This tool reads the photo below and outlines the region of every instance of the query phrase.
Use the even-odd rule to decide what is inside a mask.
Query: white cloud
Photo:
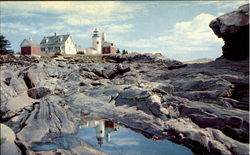
[[[77,26],[90,25],[96,25],[110,22],[115,21],[123,21],[129,19],[134,18],[136,12],[141,12],[146,11],[146,8],[142,5],[111,1],[84,1],[80,2],[74,1],[73,2],[67,1],[54,1],[56,2],[49,1],[44,2],[14,2],[16,3],[8,2],[1,2],[1,18],[11,16],[20,18],[39,17],[44,17],[48,18],[51,16],[47,14],[52,14],[56,15],[58,20],[62,19],[64,23]]]
[[[165,35],[148,38],[141,39],[137,40],[132,40],[128,41],[118,37],[115,38],[115,42],[120,43],[118,44],[123,45],[132,49],[135,48],[139,49],[142,51],[150,51],[161,52],[165,55],[174,58],[178,58],[182,60],[186,58],[187,59],[198,57],[206,57],[205,54],[210,56],[214,53],[214,57],[218,57],[220,54],[220,48],[223,44],[222,39],[217,38],[217,37],[209,26],[209,23],[216,17],[209,14],[202,13],[195,17],[190,21],[179,22],[175,24],[171,31],[166,31]],[[211,52],[211,54],[206,54],[206,52]]]
[[[228,8],[236,9],[242,5],[249,3],[249,1],[247,0],[234,0],[230,1],[203,1],[195,2],[196,4],[201,5],[212,5],[217,8],[219,9]]]
[[[219,47],[223,45],[223,43],[222,39],[217,38],[217,37],[213,32],[211,28],[209,28],[209,24],[215,17],[215,16],[208,14],[203,14],[205,13],[195,16],[192,21],[189,21],[176,23],[172,33],[168,36],[164,37],[159,37],[158,40],[160,40],[164,45],[165,43],[165,48],[167,52],[167,55],[171,55],[176,56],[176,53],[178,53],[180,59],[191,57],[191,56],[196,57],[197,55],[204,56],[206,55],[206,52],[216,52],[215,50],[217,50],[218,54],[215,54],[215,58],[216,57],[220,55],[220,48],[216,49],[215,49],[215,47]]]
[[[87,15],[99,15],[101,16],[106,15],[110,15],[115,12],[124,13],[128,13],[143,9],[143,5],[133,5],[125,3],[112,1],[87,1],[83,2],[71,1],[39,1],[37,2],[1,2],[1,8],[5,10],[21,10],[24,12],[32,12],[36,11],[43,12],[48,12],[63,13],[67,12],[71,14],[74,13],[81,13]],[[10,14],[7,16],[16,16],[16,14]]]
[[[71,33],[74,39],[75,37],[78,38],[90,38],[92,36],[85,33],[84,34],[80,32],[76,32],[78,33]]]
[[[0,26],[1,32],[8,34],[12,34],[19,35],[17,34],[28,35],[52,35],[53,33],[64,34],[69,31],[72,35],[73,34],[78,37],[81,36],[83,37],[84,36],[86,37],[86,33],[85,35],[81,34],[82,33],[84,33],[79,30],[73,29],[71,29],[65,25],[59,22],[55,22],[55,23],[48,26],[48,25],[40,23],[39,24],[35,23],[27,23],[23,24],[20,22],[5,22],[1,23],[1,28]]]
[[[1,23],[1,32],[3,32],[13,34],[19,34],[17,33],[21,34],[30,33],[32,31],[33,35],[35,32],[35,31],[34,29],[33,31],[31,27],[20,23],[21,22],[17,22],[11,23],[12,22],[7,22],[5,23]]]
[[[186,7],[192,5],[192,2],[190,1],[166,1],[165,3],[165,1],[158,3],[160,2],[154,2],[152,1],[147,3],[152,7],[155,7],[156,8],[160,6],[176,8],[179,7]]]
[[[113,24],[110,24],[101,26],[98,27],[100,30],[101,31],[109,33],[124,33],[129,32],[134,30],[134,25],[130,24],[123,24],[119,25]]]
[[[59,18],[63,19],[64,22],[70,25],[78,26],[89,25],[96,25],[106,22],[110,21],[108,20],[100,17],[94,18],[93,16],[90,20],[90,18],[82,17],[84,16],[74,15],[75,16],[69,15],[64,15],[66,16],[62,16]]]
[[[39,2],[39,5],[43,8],[44,8],[58,12],[58,11],[63,12],[67,11],[72,12],[77,12],[90,15],[99,15],[101,16],[106,15],[110,15],[114,12],[119,12],[128,13],[138,9],[138,7],[141,8],[141,6],[137,5],[132,7],[128,4],[123,3],[119,2],[111,1],[98,1],[78,2],[75,1],[73,2],[66,1],[68,2],[62,2],[56,1],[58,2],[51,2],[48,1],[44,2]]]
[[[221,41],[216,37],[211,29],[210,27],[209,29],[209,24],[212,20],[216,18],[215,16],[208,14],[199,14],[199,15],[195,17],[192,21],[182,22],[176,23],[174,28],[172,38],[177,39],[175,40],[179,42],[182,41],[183,43],[188,42],[190,43],[188,44],[197,45],[204,43],[202,42],[211,43],[217,43]]]
[[[216,8],[220,9],[229,8],[236,9],[240,6],[249,3],[249,1],[247,0],[219,0],[215,1],[167,1],[167,3],[162,2],[160,3],[151,2],[152,7],[164,6],[169,7],[176,7],[174,8],[182,7],[186,7],[194,5],[203,6],[214,6]]]
[[[76,13],[73,15],[67,14],[60,17],[64,22],[70,25],[79,26],[86,26],[84,25],[90,26],[103,24],[112,22],[117,21],[124,21],[130,19],[134,17],[133,15],[120,14],[116,14],[116,16],[108,15],[104,16],[96,15],[85,15],[77,13]]]
[[[228,8],[237,9],[238,7],[243,5],[249,3],[248,1],[228,1],[230,2],[221,3],[217,3],[217,7],[221,9],[224,8]]]
[[[122,138],[118,138],[114,137],[113,139],[112,137],[112,141],[115,145],[122,146],[131,146],[140,145],[140,144],[137,140],[136,138],[130,137]]]

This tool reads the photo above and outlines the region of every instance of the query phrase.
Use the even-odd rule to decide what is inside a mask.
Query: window
[[[99,41],[97,41],[97,44],[99,44]]]
[[[54,49],[56,50],[60,50],[60,47],[59,46],[55,46]]]

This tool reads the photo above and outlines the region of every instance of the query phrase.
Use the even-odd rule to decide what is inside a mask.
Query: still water
[[[166,140],[162,141],[157,141],[147,138],[141,134],[123,126],[113,122],[109,120],[105,120],[83,120],[77,135],[79,137],[96,149],[101,150],[99,151],[105,152],[112,155],[120,155],[118,154],[127,155],[184,155],[191,155],[193,154],[191,150],[183,146],[175,144],[170,141]]]

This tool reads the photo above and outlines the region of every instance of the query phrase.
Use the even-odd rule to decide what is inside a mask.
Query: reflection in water
[[[87,121],[83,122],[83,124],[79,127],[82,128],[95,128],[96,132],[96,136],[97,142],[100,146],[101,147],[103,143],[103,139],[105,138],[106,142],[109,143],[110,141],[111,135],[110,137],[111,132],[117,131],[117,123],[113,122],[109,120],[93,120],[91,121]]]
[[[78,137],[87,142],[93,147],[100,151],[105,152],[112,155],[125,155],[123,154],[136,155],[140,154],[147,155],[193,155],[192,151],[185,147],[171,142],[167,140],[161,141],[156,141],[147,138],[141,134],[134,131],[119,124],[113,122],[109,120],[88,120],[84,119],[86,120],[82,120],[82,124],[77,134]]]
[[[133,131],[133,130],[124,127],[119,124],[113,122],[109,120],[86,120],[82,120],[82,121],[78,131],[76,135],[65,135],[62,137],[54,137],[55,144],[51,143],[42,144],[34,145],[31,150],[55,150],[61,148],[68,148],[69,145],[70,147],[72,142],[71,140],[71,136],[75,137],[76,136],[89,144],[94,148],[99,150],[99,151],[107,153],[111,155],[171,155],[193,155],[192,151],[185,147],[180,145],[175,144],[167,140],[161,141],[156,141],[147,138],[141,134]],[[112,139],[110,138],[112,134]]]

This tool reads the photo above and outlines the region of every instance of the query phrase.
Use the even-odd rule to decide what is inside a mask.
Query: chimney
[[[106,33],[102,33],[102,40],[103,42],[106,41]]]
[[[56,36],[56,33],[54,33],[54,36]]]

